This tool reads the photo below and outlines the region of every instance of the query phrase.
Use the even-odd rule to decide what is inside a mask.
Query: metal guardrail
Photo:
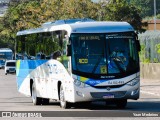
[[[140,42],[141,46],[140,58],[141,62],[150,62],[154,63],[156,62],[160,62],[160,51],[159,53],[160,47],[160,31],[145,31],[147,32],[138,35],[139,37]]]

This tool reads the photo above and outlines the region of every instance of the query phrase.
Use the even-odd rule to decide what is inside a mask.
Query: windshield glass
[[[14,62],[7,62],[6,66],[16,66],[16,63]]]
[[[106,35],[106,39],[108,42],[108,73],[123,73],[130,72],[138,68],[139,66],[138,55],[138,51],[136,49],[136,45],[135,40],[134,33],[119,33],[115,34],[110,34]]]
[[[0,59],[11,60],[12,58],[12,52],[0,52]]]
[[[139,68],[138,53],[136,49],[134,33],[130,32],[131,33],[101,34],[73,34],[71,35],[72,49],[72,64],[73,72],[77,72],[76,73],[80,72],[92,74],[97,75],[114,75],[124,73],[129,73],[134,71],[138,69]]]
[[[76,34],[71,36],[73,48],[72,58],[73,66],[73,70],[76,70],[81,72],[101,74],[101,70],[100,72],[97,68],[97,66],[106,66],[105,48],[105,44],[104,35],[100,35],[84,34]]]

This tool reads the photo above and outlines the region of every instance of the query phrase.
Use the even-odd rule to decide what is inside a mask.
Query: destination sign
[[[122,38],[129,39],[133,39],[133,37],[131,36],[106,36],[106,39],[113,39]]]
[[[79,36],[79,40],[100,40],[100,36],[94,36],[96,35],[88,36],[90,35],[86,36],[82,35],[84,36]]]
[[[118,33],[120,34],[110,34],[106,35],[106,39],[118,39],[116,38],[125,39],[133,39],[134,37],[134,35],[125,33],[126,34],[122,33]]]

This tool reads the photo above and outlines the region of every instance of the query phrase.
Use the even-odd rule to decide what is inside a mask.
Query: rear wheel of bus
[[[37,97],[37,95],[35,83],[33,83],[32,86],[31,94],[32,96],[32,101],[34,105],[41,105],[42,103],[42,98]]]
[[[59,97],[60,99],[60,107],[64,109],[69,108],[71,107],[69,102],[66,101],[65,98],[63,86],[61,84],[60,89]]]
[[[42,105],[48,105],[49,103],[49,99],[47,98],[42,98]]]

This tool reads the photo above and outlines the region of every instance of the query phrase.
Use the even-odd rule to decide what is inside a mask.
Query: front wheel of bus
[[[37,95],[35,83],[33,83],[32,86],[32,101],[34,105],[41,105],[42,101],[42,98],[37,97]]]
[[[61,84],[60,89],[60,96],[59,94],[60,100],[60,107],[66,109],[66,108],[70,108],[69,102],[66,101],[65,98],[63,87]]]

